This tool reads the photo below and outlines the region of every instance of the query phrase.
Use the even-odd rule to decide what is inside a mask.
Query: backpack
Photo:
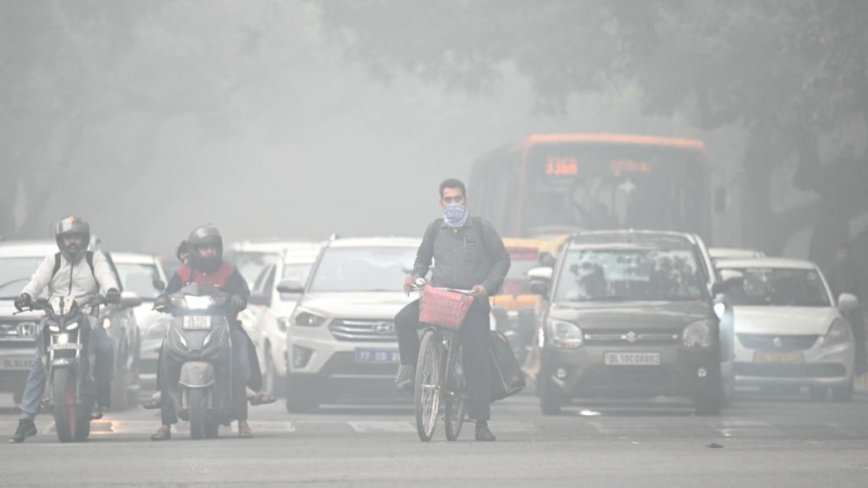
[[[99,282],[96,278],[94,270],[94,266],[93,262],[94,254],[92,251],[87,251],[85,255],[85,259],[97,284],[97,287],[99,287]],[[51,276],[51,280],[57,274],[62,264],[61,256],[61,252],[55,253],[55,261],[53,270]]]

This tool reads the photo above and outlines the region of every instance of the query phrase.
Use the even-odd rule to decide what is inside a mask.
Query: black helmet
[[[187,244],[189,249],[189,255],[188,259],[191,267],[203,272],[213,272],[217,270],[222,263],[223,247],[222,237],[216,227],[209,225],[196,228],[190,235],[187,240]],[[203,258],[199,253],[199,249],[205,246],[213,246],[217,248],[217,255],[213,257]]]
[[[90,228],[88,222],[78,217],[70,216],[58,222],[55,227],[55,235],[58,246],[61,252],[68,261],[72,262],[76,262],[82,258],[86,252],[90,239]],[[77,244],[65,245],[63,237],[77,235],[81,236],[81,244]]]

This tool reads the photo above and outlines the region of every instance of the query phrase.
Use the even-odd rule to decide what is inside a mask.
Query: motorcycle
[[[89,437],[93,408],[96,402],[96,388],[93,377],[97,336],[95,332],[96,323],[91,321],[87,316],[91,309],[105,303],[103,297],[97,297],[80,304],[72,297],[56,297],[48,300],[41,299],[34,302],[29,311],[43,311],[46,315],[41,324],[42,330],[41,340],[38,346],[42,348],[44,365],[48,381],[46,402],[51,408],[54,417],[57,437],[61,442],[84,441]]]
[[[189,422],[192,439],[217,438],[220,424],[229,425],[235,417],[232,404],[233,385],[242,380],[236,378],[239,368],[234,364],[230,328],[225,314],[229,303],[229,296],[217,288],[192,283],[169,297],[170,305],[162,310],[171,313],[173,318],[167,329],[163,367],[180,368],[179,374],[170,375],[165,368],[161,374],[164,379],[163,401],[172,401],[179,418]]]

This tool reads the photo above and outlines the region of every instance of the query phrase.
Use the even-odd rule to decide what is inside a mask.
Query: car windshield
[[[740,306],[786,306],[809,307],[831,307],[831,300],[820,274],[814,270],[792,269],[756,268],[745,268],[737,270],[744,274],[743,285],[730,290],[727,295],[733,305]]]
[[[413,247],[389,247],[330,248],[325,252],[317,268],[310,287],[310,292],[354,292],[377,291],[400,291],[405,278],[413,269],[417,248]]]
[[[286,263],[283,268],[281,280],[292,279],[298,279],[302,283],[306,283],[309,274],[313,265],[312,263]]]
[[[555,300],[560,301],[663,301],[696,300],[704,298],[706,293],[702,278],[691,250],[670,250],[654,248],[641,249],[632,248],[612,250],[584,250],[570,251],[565,258],[555,291]]]
[[[161,279],[157,267],[153,264],[115,263],[120,280],[124,290],[134,293],[145,300],[153,300],[164,290],[158,289],[154,282]]]
[[[17,257],[13,258],[0,258],[0,297],[8,297],[17,296],[29,280],[44,259],[44,257]]]

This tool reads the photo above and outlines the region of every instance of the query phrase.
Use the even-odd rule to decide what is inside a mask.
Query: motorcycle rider
[[[247,422],[247,401],[244,382],[253,383],[259,388],[261,377],[255,357],[255,349],[237,319],[237,313],[246,307],[250,292],[246,281],[234,266],[223,261],[223,242],[219,231],[212,225],[197,227],[187,239],[189,254],[187,262],[176,271],[163,294],[155,300],[155,309],[166,309],[170,303],[169,296],[175,293],[188,284],[195,283],[216,287],[230,295],[230,310],[226,316],[231,328],[235,363],[240,369],[240,376],[247,381],[234,383],[234,390],[231,394],[233,409],[238,422],[239,437],[252,437],[252,431]],[[162,425],[150,439],[157,441],[171,439],[171,425],[177,422],[173,401],[161,401]],[[169,399],[167,388],[171,379],[179,374],[180,369],[178,365],[171,364],[161,349],[160,369],[162,397]],[[255,369],[250,367],[255,364]]]
[[[102,251],[87,251],[90,234],[89,224],[79,217],[71,216],[56,223],[55,232],[59,252],[46,257],[16,300],[15,307],[20,311],[31,308],[34,297],[38,297],[47,285],[50,298],[72,296],[80,303],[86,302],[98,294],[100,290],[104,290],[107,303],[120,303],[119,282]],[[34,421],[40,407],[47,380],[43,363],[39,337],[37,337],[37,345],[19,408],[22,413],[18,427],[10,442],[20,443],[37,433]],[[94,368],[94,381],[97,391],[106,392],[113,375],[113,348],[111,340],[94,315],[88,317],[92,329],[97,330]],[[104,407],[108,400],[99,395],[97,409]]]
[[[251,405],[254,406],[269,404],[276,402],[276,398],[263,392],[256,392],[249,388],[247,390],[247,397]],[[190,251],[187,241],[183,240],[178,247],[176,252],[176,256],[179,262],[183,265],[188,265]],[[159,387],[149,400],[142,405],[144,409],[157,409],[161,407],[161,401],[162,395]],[[157,385],[160,385],[160,368],[157,369]],[[162,358],[162,354],[158,359],[158,364],[161,364]],[[256,357],[252,357],[250,361],[257,361]],[[252,367],[258,368],[258,362],[257,365]]]
[[[488,428],[487,422],[490,416],[490,379],[489,362],[490,304],[488,298],[499,290],[510,267],[510,257],[501,238],[490,222],[468,215],[465,185],[458,179],[447,179],[439,186],[443,216],[429,225],[418,251],[413,271],[405,280],[404,289],[408,294],[413,281],[426,276],[434,259],[435,263],[431,285],[461,289],[471,289],[477,294],[460,330],[460,337],[464,350],[464,367],[469,398],[469,415],[476,420],[476,441],[494,441],[495,437]],[[419,300],[415,300],[400,311],[395,318],[395,325],[398,336],[401,362],[396,382],[400,388],[413,379],[419,352]]]

